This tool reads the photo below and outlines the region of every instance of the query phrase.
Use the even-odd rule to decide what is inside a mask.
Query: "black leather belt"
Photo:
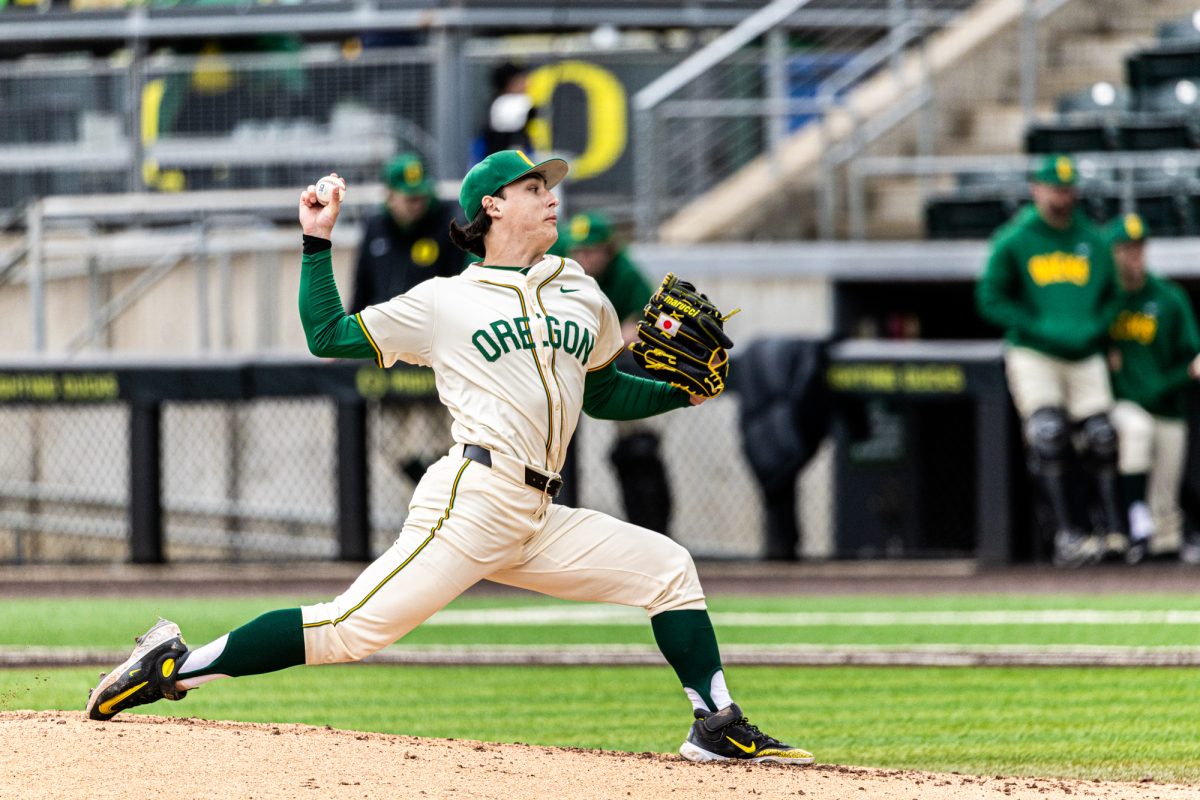
[[[562,488],[562,479],[549,476],[526,467],[524,478],[525,484],[539,491],[547,494],[552,498],[557,497]],[[490,450],[477,445],[464,445],[463,456],[468,459],[487,467],[491,469],[492,461]]]

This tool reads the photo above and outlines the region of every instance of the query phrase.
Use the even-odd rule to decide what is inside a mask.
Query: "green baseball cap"
[[[1074,186],[1079,178],[1073,159],[1066,155],[1060,154],[1049,154],[1042,159],[1038,167],[1031,176],[1031,182],[1057,186]]]
[[[1142,242],[1148,237],[1149,233],[1142,217],[1134,212],[1116,218],[1107,225],[1105,231],[1111,244],[1115,245],[1134,242]]]
[[[569,169],[567,162],[559,158],[552,158],[535,164],[520,150],[506,150],[493,153],[473,167],[464,178],[460,191],[460,203],[468,221],[474,220],[481,210],[483,197],[491,195],[503,187],[531,173],[540,173],[545,179],[548,188],[553,188],[565,177]]]
[[[381,176],[382,181],[390,190],[407,194],[423,194],[430,195],[434,194],[432,182],[428,179],[423,161],[418,155],[411,153],[400,153],[384,165]]]
[[[565,234],[566,243],[567,247],[581,247],[601,245],[609,243],[613,237],[612,225],[607,216],[599,212],[584,212],[572,216],[567,223]]]

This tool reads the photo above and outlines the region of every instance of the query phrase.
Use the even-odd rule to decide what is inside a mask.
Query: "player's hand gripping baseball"
[[[340,211],[342,200],[339,192],[332,192],[328,204],[321,204],[317,197],[316,185],[310,185],[301,193],[298,212],[300,222],[304,234],[326,239],[330,239],[335,224]],[[336,177],[336,172],[331,174]]]

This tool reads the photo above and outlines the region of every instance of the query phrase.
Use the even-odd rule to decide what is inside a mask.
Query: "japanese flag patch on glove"
[[[723,329],[724,321],[738,311],[723,315],[712,302],[693,285],[669,273],[651,298],[637,327],[638,340],[629,347],[641,366],[657,378],[697,396],[710,398],[719,395],[725,388],[729,362],[727,350],[733,347],[733,342]]]

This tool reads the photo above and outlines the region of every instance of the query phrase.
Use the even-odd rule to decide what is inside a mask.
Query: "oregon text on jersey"
[[[532,350],[535,346],[528,316],[519,316],[510,321],[503,319],[493,321],[488,327],[477,330],[471,338],[475,346],[488,362],[494,362],[503,355],[511,351]],[[546,319],[548,339],[541,342],[541,346],[562,350],[574,356],[582,363],[586,364],[596,341],[596,335],[571,319],[561,323],[556,317],[548,315]]]

